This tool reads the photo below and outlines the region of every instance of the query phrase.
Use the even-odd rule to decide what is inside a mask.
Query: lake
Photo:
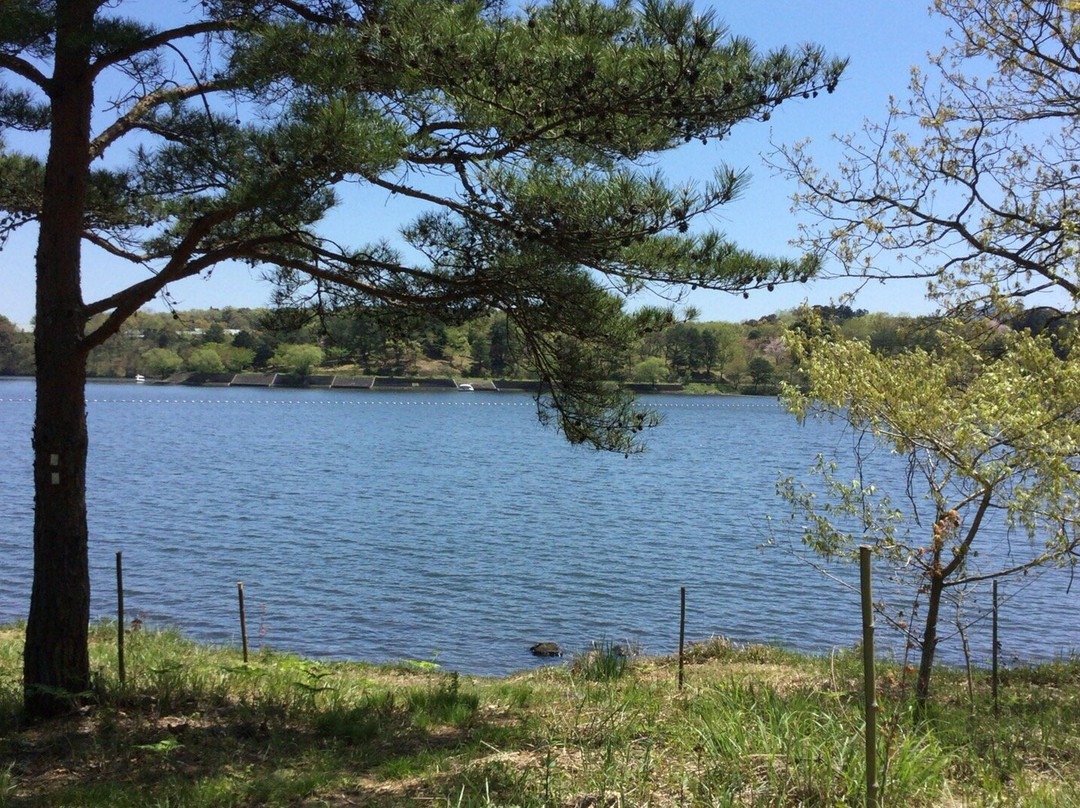
[[[250,643],[322,658],[432,660],[461,672],[498,675],[539,664],[527,651],[533,642],[554,641],[571,653],[596,641],[631,642],[650,654],[677,650],[680,586],[687,587],[687,637],[700,640],[715,634],[818,652],[856,644],[861,630],[855,568],[835,568],[831,580],[779,547],[759,549],[787,513],[775,490],[778,473],[802,475],[819,452],[844,454],[851,438],[826,422],[800,425],[771,398],[656,396],[645,399],[665,420],[647,435],[648,452],[630,458],[573,447],[537,422],[532,398],[514,393],[420,393],[184,387],[93,382],[87,388],[90,441],[88,503],[94,617],[115,615],[115,552],[123,551],[126,611],[149,625],[174,624],[196,639],[239,644],[235,583],[244,582]],[[25,618],[32,571],[31,430],[34,388],[31,380],[0,380],[0,622]],[[1066,573],[1056,571],[1003,583],[1002,640],[1004,659],[1048,658],[1079,647],[1078,596]],[[985,663],[990,653],[988,620],[968,630],[974,659]],[[941,658],[958,662],[961,646],[946,614]],[[902,653],[902,644],[879,620],[878,640]],[[903,480],[885,460],[880,474]],[[972,606],[988,606],[985,593]]]

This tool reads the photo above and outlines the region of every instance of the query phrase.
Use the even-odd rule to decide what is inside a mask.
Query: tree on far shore
[[[225,366],[219,354],[210,346],[203,346],[193,351],[188,357],[185,363],[187,369],[195,373],[208,374],[219,374],[225,372]]]
[[[28,335],[18,329],[10,320],[0,314],[0,375],[19,375],[33,372],[33,355],[32,342]]]
[[[771,385],[774,381],[776,372],[774,364],[764,357],[754,357],[748,361],[747,369],[756,392],[763,386]]]
[[[143,367],[149,375],[163,379],[175,372],[182,366],[183,360],[176,352],[165,348],[152,348],[142,354]]]
[[[271,358],[270,362],[272,366],[284,368],[288,372],[303,379],[309,375],[312,369],[322,363],[324,355],[322,349],[315,345],[307,344],[282,344]]]

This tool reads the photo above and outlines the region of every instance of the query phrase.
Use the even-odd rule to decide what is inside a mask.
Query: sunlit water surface
[[[815,651],[854,645],[861,631],[855,569],[838,568],[832,581],[786,551],[792,537],[775,486],[779,474],[804,474],[820,451],[845,456],[851,440],[832,424],[799,425],[773,400],[751,398],[649,397],[665,423],[648,434],[648,453],[629,457],[577,449],[537,423],[532,398],[506,393],[382,393],[324,390],[282,390],[91,383],[87,389],[90,436],[88,495],[94,617],[115,614],[115,552],[123,551],[126,613],[152,624],[175,624],[194,637],[217,642],[239,642],[235,583],[244,582],[251,643],[318,657],[371,660],[430,659],[463,672],[498,675],[535,664],[527,649],[537,641],[555,641],[572,653],[598,640],[629,641],[654,654],[677,648],[680,586],[687,588],[687,637],[698,640],[715,634]],[[34,388],[26,379],[0,381],[0,622],[24,618],[30,592],[33,501],[30,441]],[[1005,583],[1001,633],[1005,658],[1048,658],[1080,646],[1076,589],[1068,593],[1069,575],[1061,572]],[[989,658],[989,623],[971,625],[967,636],[976,662]],[[961,646],[947,614],[942,656],[956,662]],[[878,639],[902,655],[903,644],[881,624]],[[878,473],[900,484],[899,468],[886,462]],[[970,604],[972,615],[988,605],[987,589]],[[759,549],[775,531],[781,547]]]

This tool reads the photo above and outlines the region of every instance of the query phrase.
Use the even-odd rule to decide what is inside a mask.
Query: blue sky
[[[835,54],[852,60],[835,94],[784,104],[767,124],[749,122],[736,129],[722,144],[691,144],[666,157],[659,165],[674,179],[708,178],[718,162],[749,169],[753,177],[744,195],[701,224],[722,231],[741,246],[764,254],[798,256],[798,251],[788,243],[797,233],[797,220],[790,210],[794,185],[775,175],[760,156],[772,150],[770,143],[789,143],[809,137],[816,162],[823,167],[836,165],[838,154],[831,135],[857,132],[864,119],[883,120],[890,95],[904,97],[911,65],[924,65],[927,51],[936,51],[944,42],[945,22],[929,15],[922,0],[748,0],[711,5],[734,33],[750,37],[760,49],[809,41],[821,44]],[[702,320],[742,321],[808,302],[825,304],[847,290],[837,281],[826,281],[751,293],[750,299],[714,292],[695,292],[684,301],[700,309]],[[180,309],[231,306],[265,306],[271,290],[255,271],[245,267],[219,267],[209,279],[195,278],[173,285],[169,290]],[[35,229],[28,226],[11,237],[0,254],[0,313],[26,328],[33,314]],[[334,212],[331,224],[354,234],[356,243],[391,237],[407,216],[387,197],[366,195],[362,200]],[[853,304],[874,311],[915,314],[930,311],[922,283],[892,283],[865,288]],[[85,251],[83,273],[86,300],[97,299],[140,279],[141,272],[93,250]],[[161,310],[165,307],[156,302],[146,308]]]

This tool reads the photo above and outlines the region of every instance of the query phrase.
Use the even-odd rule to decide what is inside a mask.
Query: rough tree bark
[[[35,342],[37,382],[33,440],[35,501],[34,574],[24,653],[24,702],[29,717],[45,717],[71,708],[71,697],[89,688],[88,632],[90,591],[88,565],[88,534],[85,504],[87,440],[84,391],[86,356],[83,341],[85,319],[80,280],[80,243],[87,188],[91,111],[93,96],[89,34],[93,26],[94,4],[85,0],[58,1],[54,75],[49,85],[52,123],[36,259],[37,283]]]

